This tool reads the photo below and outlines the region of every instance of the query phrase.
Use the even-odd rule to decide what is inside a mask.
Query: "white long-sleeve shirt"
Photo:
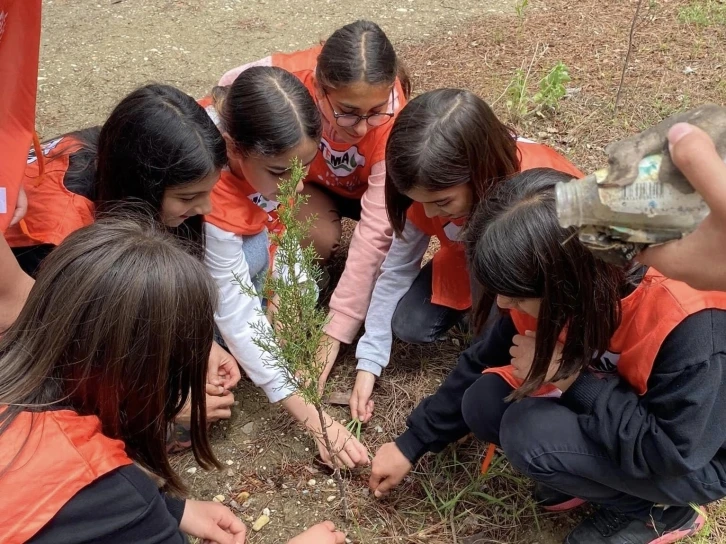
[[[269,328],[269,323],[262,310],[260,298],[241,293],[240,287],[235,281],[235,275],[247,286],[252,286],[249,268],[243,250],[244,240],[241,236],[225,231],[207,222],[205,226],[205,263],[219,290],[219,301],[215,317],[215,321],[228,348],[251,380],[265,392],[270,402],[277,402],[290,396],[294,391],[286,382],[284,374],[270,363],[270,356],[263,352],[253,341],[258,327]]]
[[[412,221],[407,221],[403,231],[403,237],[395,236],[381,268],[381,273],[375,285],[365,322],[365,333],[360,339],[356,350],[357,370],[364,370],[379,376],[389,362],[393,340],[392,321],[397,305],[410,288],[420,271],[422,261],[429,244],[430,237],[414,225]]]

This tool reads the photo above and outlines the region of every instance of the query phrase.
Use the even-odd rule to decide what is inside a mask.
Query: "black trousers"
[[[432,286],[433,264],[430,260],[421,270],[408,291],[398,303],[392,319],[392,332],[396,337],[405,342],[415,344],[423,344],[435,342],[450,329],[465,319],[470,310],[457,310],[431,302],[432,294]]]
[[[719,476],[723,474],[722,462],[714,461],[702,468],[684,476],[648,479],[635,478],[623,472],[615,461],[609,457],[604,447],[594,442],[582,432],[577,420],[579,416],[553,398],[529,398],[509,404],[504,400],[513,390],[501,377],[491,374],[483,374],[465,393],[462,403],[462,412],[467,425],[479,440],[500,445],[509,460],[517,469],[531,478],[561,492],[632,515],[646,518],[654,504],[684,506],[691,503],[704,504],[726,497],[726,484]]]

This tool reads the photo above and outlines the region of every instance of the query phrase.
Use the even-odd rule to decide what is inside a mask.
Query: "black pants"
[[[553,398],[530,398],[514,403],[503,402],[513,389],[498,375],[484,374],[465,393],[462,403],[463,416],[469,427],[478,439],[500,445],[512,465],[531,478],[561,492],[635,516],[647,517],[653,504],[684,506],[690,503],[705,504],[726,497],[726,483],[719,478],[724,466],[717,461],[684,476],[654,479],[637,479],[623,472],[602,446],[594,442],[581,431],[576,414]]]
[[[415,344],[422,344],[434,342],[455,325],[461,322],[469,313],[468,309],[461,311],[432,303],[432,285],[433,263],[429,262],[422,268],[409,290],[399,302],[392,318],[392,332],[396,337],[405,342]]]

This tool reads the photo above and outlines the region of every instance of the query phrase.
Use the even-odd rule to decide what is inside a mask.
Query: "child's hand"
[[[18,192],[15,209],[10,225],[10,226],[14,225],[20,221],[26,214],[28,209],[28,202],[26,194],[23,187],[21,185]]]
[[[190,535],[202,539],[206,542],[213,542],[219,544],[245,544],[246,526],[234,514],[230,509],[223,505],[215,502],[187,500],[179,529]]]
[[[342,467],[352,468],[369,465],[368,451],[343,425],[336,421],[330,420],[326,429],[332,448],[336,453],[335,464]],[[317,442],[320,455],[323,461],[328,464],[332,464],[331,459],[323,438],[317,430],[313,430]]]
[[[207,383],[215,388],[207,387],[207,394],[212,394],[223,395],[236,386],[241,377],[240,368],[235,358],[215,342],[213,342],[208,364]]]
[[[209,423],[224,419],[229,419],[231,416],[231,410],[235,400],[233,395],[230,391],[223,395],[216,394],[218,386],[213,386],[207,383],[205,396],[206,404],[206,421]],[[191,399],[189,399],[175,419],[175,422],[188,426],[191,424]]]
[[[371,400],[372,393],[376,380],[376,376],[370,372],[358,370],[356,380],[349,403],[351,411],[351,415],[352,419],[357,419],[363,423],[367,423],[372,418],[374,407],[374,401]]]
[[[412,464],[403,454],[394,442],[384,444],[377,452],[372,462],[372,467],[371,476],[369,480],[369,486],[376,498],[382,497],[389,493],[391,489],[397,486],[412,469]]]
[[[288,541],[288,544],[343,544],[345,541],[345,533],[335,530],[335,526],[331,521],[326,521],[312,527],[303,533]]]
[[[668,135],[672,160],[708,204],[710,213],[694,232],[681,239],[662,245],[648,248],[636,257],[639,261],[655,268],[666,276],[685,282],[699,290],[726,290],[726,252],[724,252],[724,237],[726,233],[726,167],[723,157],[719,156],[712,139],[701,129],[684,123],[678,123],[671,128]]]
[[[528,376],[532,366],[535,352],[536,333],[532,331],[525,331],[525,335],[515,335],[513,338],[513,344],[509,351],[512,358],[511,363],[514,368],[514,376],[524,381]],[[549,368],[544,381],[549,383],[559,369],[563,345],[557,341]]]

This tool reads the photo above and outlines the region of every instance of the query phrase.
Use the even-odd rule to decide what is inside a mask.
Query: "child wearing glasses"
[[[309,198],[301,213],[304,218],[314,214],[317,218],[309,239],[325,264],[334,255],[340,244],[342,216],[358,221],[352,238],[344,273],[330,300],[330,318],[326,331],[327,335],[320,352],[327,364],[321,382],[323,386],[337,356],[341,343],[352,343],[365,318],[374,283],[391,242],[392,231],[386,215],[384,194],[386,142],[395,116],[405,103],[410,91],[410,82],[388,38],[379,26],[372,22],[360,20],[336,30],[322,45],[289,54],[276,54],[229,71],[220,81],[221,86],[231,85],[240,74],[254,66],[277,66],[291,72],[301,80],[312,96],[322,117],[323,129],[318,154],[310,164],[303,191]]]

